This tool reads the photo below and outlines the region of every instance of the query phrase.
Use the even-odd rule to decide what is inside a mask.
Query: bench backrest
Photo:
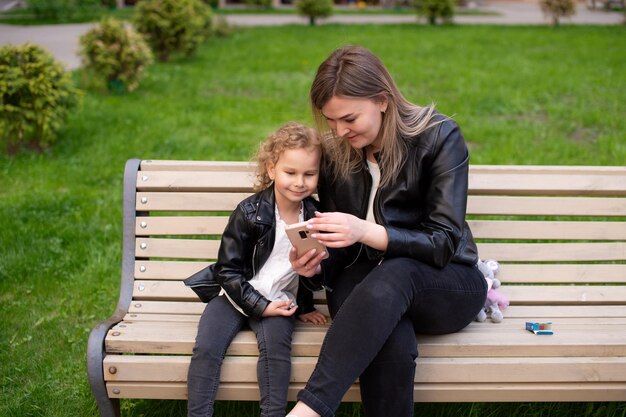
[[[498,277],[503,283],[502,291],[511,299],[511,310],[523,317],[525,306],[531,306],[535,316],[542,306],[559,306],[550,310],[551,317],[596,314],[604,316],[618,315],[626,302],[626,167],[470,166],[468,216],[482,259],[494,258],[502,264]],[[253,166],[245,162],[155,161],[129,160],[125,175],[124,241],[122,294],[119,307],[128,306],[128,314],[160,319],[165,315],[199,315],[204,307],[181,281],[215,260],[222,231],[226,224],[229,212],[251,191]]]

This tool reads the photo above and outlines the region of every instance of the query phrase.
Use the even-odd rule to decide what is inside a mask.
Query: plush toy
[[[509,304],[508,298],[498,290],[501,284],[499,280],[495,277],[499,270],[499,265],[497,261],[493,260],[489,260],[483,261],[479,259],[477,266],[478,268],[484,275],[488,285],[488,292],[484,307],[478,314],[476,318],[477,321],[482,322],[484,321],[489,317],[493,323],[500,323],[503,319],[503,314],[501,310],[503,310],[507,308]]]

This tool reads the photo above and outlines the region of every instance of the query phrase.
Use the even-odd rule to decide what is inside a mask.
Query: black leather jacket
[[[214,267],[214,273],[217,281],[230,297],[248,316],[260,318],[270,301],[258,292],[253,286],[248,283],[266,262],[273,248],[275,239],[275,198],[272,186],[243,200],[231,214],[228,224],[223,233],[217,261]],[[302,282],[308,278],[300,277],[300,281],[297,298],[298,309],[297,314],[307,313],[314,310],[312,293],[306,288],[307,284]],[[317,209],[317,201],[309,197],[304,200],[304,219],[309,219]]]
[[[408,156],[404,165],[392,185],[379,189],[374,201],[374,214],[377,222],[386,228],[388,235],[388,246],[385,253],[366,247],[367,256],[371,259],[390,257],[409,257],[440,268],[451,262],[456,262],[474,265],[478,260],[477,248],[465,219],[467,198],[469,153],[458,125],[452,120],[436,113],[434,121],[442,121],[418,136],[407,140]],[[327,166],[322,173],[319,188],[319,197],[324,211],[337,211],[349,213],[364,219],[366,215],[372,180],[366,164],[359,172],[352,173],[349,181],[342,181],[333,177]],[[337,269],[353,261],[361,245],[357,243],[341,256],[338,251],[331,252],[332,258],[323,265],[337,273]],[[326,270],[326,276],[331,276],[335,274]]]

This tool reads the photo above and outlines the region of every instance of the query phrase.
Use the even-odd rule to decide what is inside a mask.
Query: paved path
[[[78,38],[89,30],[94,24],[86,23],[81,24],[30,26],[20,26],[0,24],[0,44],[19,44],[27,42],[32,42],[40,45],[47,49],[69,69],[74,69],[80,66],[80,60],[77,55],[78,45]],[[484,10],[493,11],[499,14],[492,16],[477,16],[459,15],[454,18],[455,22],[461,24],[527,25],[538,25],[547,23],[537,4],[529,1],[522,2],[492,2],[480,8]],[[240,14],[225,16],[230,24],[241,26],[259,26],[300,24],[304,25],[308,24],[308,19],[295,15],[255,15]],[[336,15],[327,19],[319,20],[319,24],[331,24],[335,23],[348,24],[374,23],[383,24],[404,23],[408,24],[417,22],[416,16],[410,15]],[[596,10],[592,11],[579,4],[576,16],[562,20],[562,24],[587,24],[614,25],[624,23],[624,16],[619,13]]]

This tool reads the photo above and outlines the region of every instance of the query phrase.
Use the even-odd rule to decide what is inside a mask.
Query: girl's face
[[[269,162],[267,168],[269,177],[274,181],[274,185],[276,200],[279,207],[287,207],[287,205],[298,204],[306,197],[314,193],[317,187],[319,175],[319,169],[321,152],[318,147],[289,149],[282,152],[279,157],[276,163]]]
[[[378,136],[382,123],[382,114],[387,108],[387,100],[377,101],[365,98],[356,98],[341,96],[334,96],[321,108],[321,113],[326,119],[329,126],[336,135],[343,138],[349,142],[350,146],[356,149],[360,149],[370,146],[376,150],[380,148],[380,140]]]

